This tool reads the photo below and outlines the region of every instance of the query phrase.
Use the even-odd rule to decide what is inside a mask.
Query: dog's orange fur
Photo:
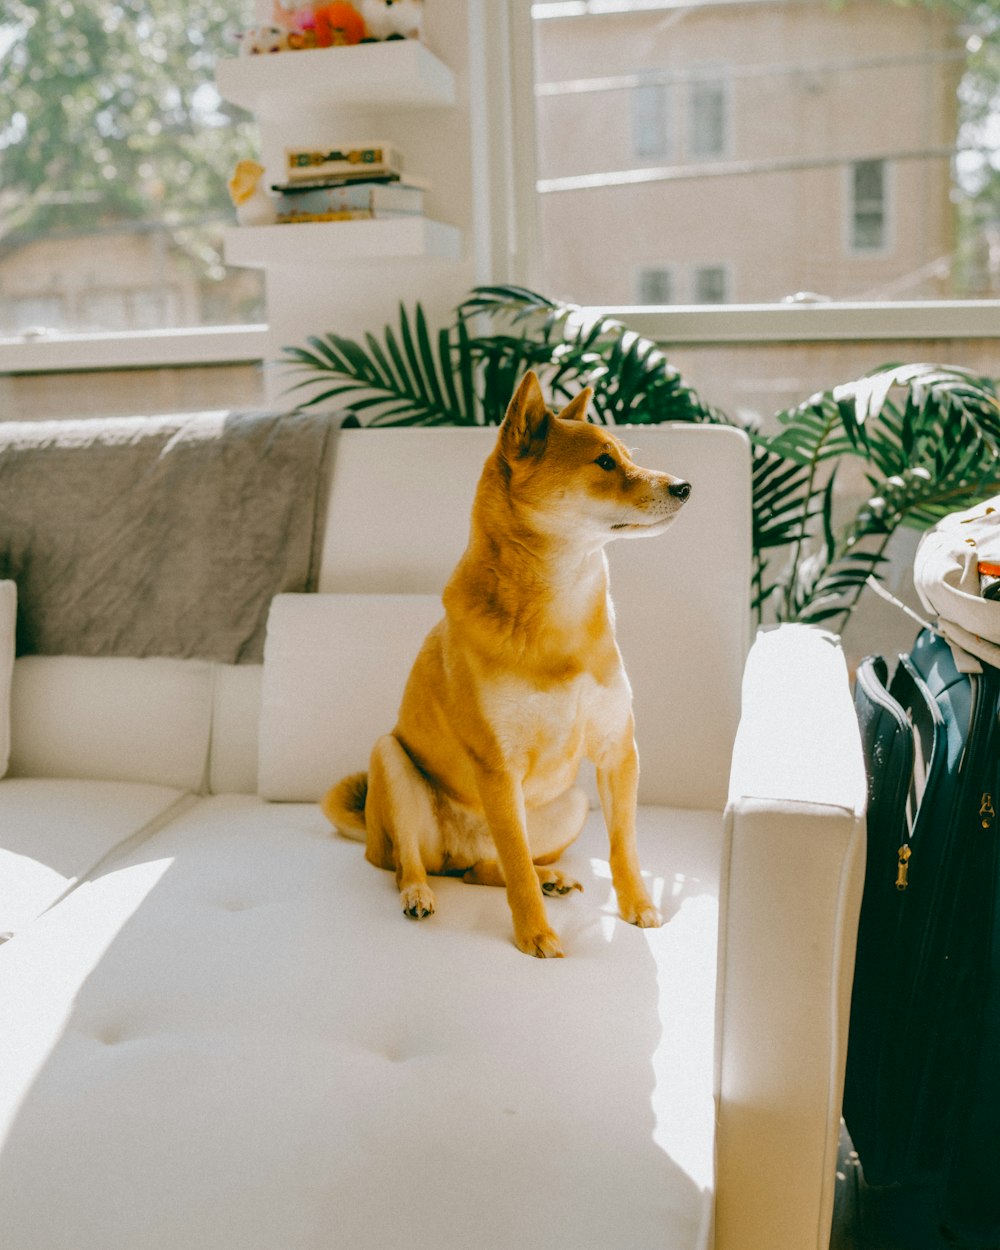
[[[469,543],[443,594],[445,617],[426,638],[406,684],[396,728],[375,743],[368,773],[345,778],[324,798],[323,809],[332,823],[347,835],[364,835],[371,863],[395,871],[405,914],[418,919],[435,911],[427,874],[460,875],[471,883],[506,885],[518,949],[543,958],[563,954],[547,919],[542,894],[566,894],[580,884],[549,866],[580,833],[588,800],[574,783],[583,756],[594,761],[609,838],[612,875],[622,916],[643,928],[662,923],[643,885],[636,849],[635,815],[638,772],[630,689],[616,641],[604,546],[615,537],[660,534],[674,517],[691,488],[669,475],[640,468],[610,430],[587,422],[588,388],[556,416],[548,412],[536,376],[528,372],[511,401],[494,450],[484,467],[473,506]]]

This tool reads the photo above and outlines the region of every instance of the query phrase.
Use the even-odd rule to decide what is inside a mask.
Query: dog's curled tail
[[[367,773],[357,773],[344,778],[333,787],[320,802],[322,810],[330,822],[344,836],[363,843],[366,839],[365,807],[368,785]]]

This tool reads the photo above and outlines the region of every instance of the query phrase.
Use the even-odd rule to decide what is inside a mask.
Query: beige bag
[[[926,610],[937,617],[937,630],[951,643],[961,671],[977,671],[979,665],[962,657],[959,651],[1000,669],[1000,600],[984,597],[983,592],[996,575],[993,570],[1000,569],[1000,495],[964,511],[948,515],[923,537],[917,550],[914,566],[914,581],[917,592]]]

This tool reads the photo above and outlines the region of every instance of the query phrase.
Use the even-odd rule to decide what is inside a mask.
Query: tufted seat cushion
[[[434,879],[439,912],[419,925],[402,918],[393,878],[365,863],[361,847],[332,836],[315,806],[270,804],[246,795],[202,799],[0,950],[0,993],[6,1004],[0,1125],[0,1218],[5,1243],[23,1250],[207,1247],[217,1250],[380,1250],[397,1244],[432,1245],[446,1250],[605,1250],[611,1246],[699,1248],[709,1244],[713,1200],[715,960],[722,816],[715,812],[641,808],[639,848],[669,924],[650,932],[617,919],[601,818],[596,813],[564,861],[587,891],[546,904],[569,957],[560,961],[530,961],[514,949],[504,891]]]
[[[6,939],[51,906],[108,855],[136,837],[146,837],[188,801],[182,792],[168,787],[125,782],[39,778],[9,778],[0,783],[0,939]]]

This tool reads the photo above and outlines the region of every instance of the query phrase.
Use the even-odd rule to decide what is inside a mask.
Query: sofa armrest
[[[744,675],[742,716],[734,750],[727,812],[720,919],[717,1087],[719,1101],[717,1250],[826,1250],[830,1234],[852,978],[864,867],[865,768],[845,663],[837,637],[809,626],[787,625],[761,632],[752,648]]]

